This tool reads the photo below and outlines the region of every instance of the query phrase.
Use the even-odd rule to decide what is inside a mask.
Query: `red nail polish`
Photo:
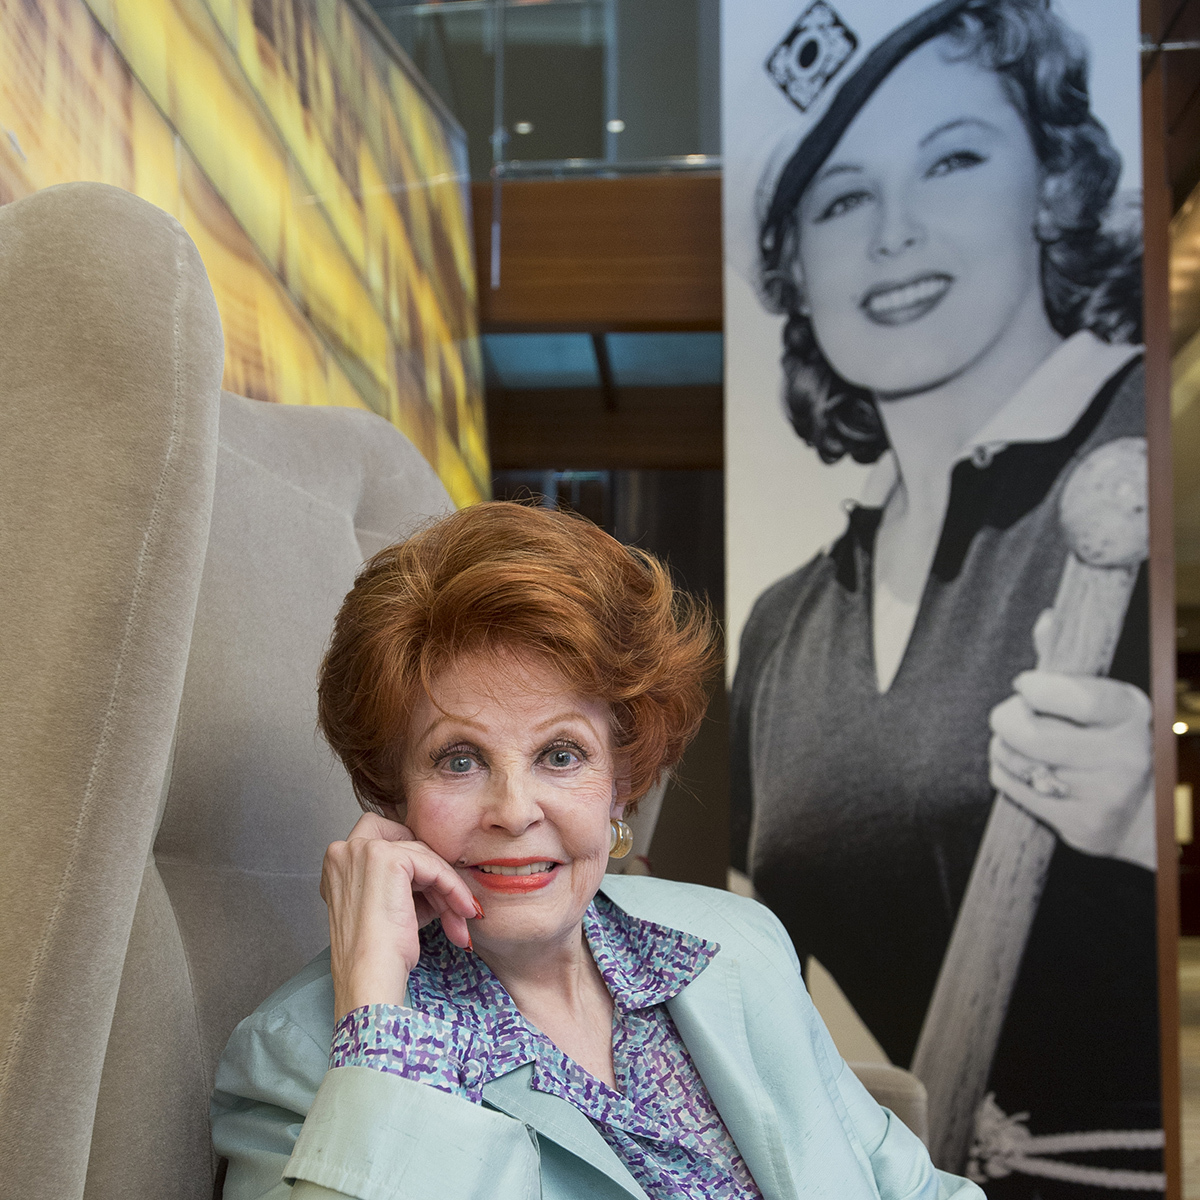
[[[467,947],[468,951],[473,952],[473,943],[471,938],[468,933],[468,942]]]
[[[476,912],[477,919],[484,919],[485,914],[477,898],[472,897]]]

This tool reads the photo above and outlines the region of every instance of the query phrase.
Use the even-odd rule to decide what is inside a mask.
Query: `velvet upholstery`
[[[123,1023],[124,988],[102,1082],[86,1197],[115,1198],[135,1171],[141,1195],[207,1196],[211,1194],[207,1102],[217,1058],[236,1022],[328,943],[328,925],[317,882],[324,847],[346,833],[359,814],[347,778],[315,730],[315,675],[337,609],[362,559],[452,506],[434,472],[400,433],[377,417],[355,411],[270,405],[222,394],[213,516],[179,715],[170,780],[137,914],[148,925],[162,928],[152,960],[160,979],[154,992],[155,1020],[134,1019],[150,991],[130,983],[128,1021]],[[147,966],[131,942],[126,981]],[[166,901],[175,919],[174,934],[159,915]],[[180,947],[189,986],[180,986]],[[180,1062],[180,1073],[163,1071],[162,1062]]]
[[[0,208],[0,396],[5,435],[0,440],[0,629],[0,762],[0,1153],[4,1194],[65,1200],[81,1195],[104,1056],[181,697],[211,510],[223,341],[215,304],[197,251],[176,220],[122,191],[98,185],[64,185]]]
[[[397,429],[365,411],[274,406],[221,393],[222,335],[207,278],[191,240],[170,216],[117,189],[83,183],[48,190],[0,209],[0,399],[7,426],[0,453],[6,571],[0,579],[2,754],[0,860],[0,1150],[4,1194],[97,1199],[211,1196],[214,1165],[206,1115],[215,1062],[234,1024],[328,942],[327,918],[316,887],[323,848],[359,815],[347,778],[315,731],[315,675],[336,610],[363,558],[452,506],[434,472]]]

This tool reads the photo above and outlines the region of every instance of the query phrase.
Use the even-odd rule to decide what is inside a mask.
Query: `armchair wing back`
[[[200,260],[179,225],[150,205],[100,185],[71,185],[0,209],[0,310],[12,321],[36,302],[40,309],[23,356],[0,338],[0,401],[25,423],[0,448],[4,509],[19,518],[12,552],[26,581],[2,582],[4,738],[23,766],[0,785],[0,886],[22,929],[0,922],[0,1195],[209,1198],[214,1184],[206,1105],[217,1058],[235,1023],[327,943],[329,930],[317,887],[323,847],[346,832],[358,812],[347,778],[315,731],[315,676],[335,612],[363,558],[452,506],[436,475],[399,431],[368,412],[268,405],[218,391],[223,360],[219,324]],[[43,245],[73,237],[57,290],[72,295],[90,271],[108,282],[90,312],[76,313],[57,293],[47,302],[39,256],[31,251],[23,305],[13,294],[10,228],[23,219]],[[45,363],[76,359],[80,340],[95,352],[32,418],[27,393],[42,398]],[[113,371],[111,340],[135,336],[142,340],[121,354],[148,378],[137,387]],[[172,453],[189,488],[157,483],[150,467]],[[135,628],[146,644],[135,661],[123,612],[158,603]],[[10,388],[6,357],[28,358],[29,389]],[[176,259],[184,262],[190,308],[174,298]],[[175,393],[193,378],[174,428],[167,419]],[[126,718],[118,745],[106,731],[110,710]],[[106,244],[119,264],[89,265]],[[11,628],[23,650],[14,663],[6,653]],[[194,369],[175,342],[196,343]],[[158,426],[157,460],[142,444]]]
[[[215,303],[196,249],[176,221],[116,188],[66,184],[0,208],[0,549],[0,740],[0,1164],[0,1196],[81,1196],[106,1046],[181,698],[207,538],[214,483],[222,339]]]

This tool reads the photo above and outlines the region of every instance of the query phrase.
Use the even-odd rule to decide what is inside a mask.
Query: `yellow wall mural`
[[[94,180],[124,187],[176,215],[196,242],[211,279],[226,335],[225,388],[255,398],[286,403],[347,405],[375,411],[402,429],[434,466],[459,505],[490,494],[462,136],[400,56],[384,45],[367,10],[349,0],[0,0],[0,204],[61,181]]]

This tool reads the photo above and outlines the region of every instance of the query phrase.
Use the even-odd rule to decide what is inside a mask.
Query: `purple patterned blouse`
[[[485,1083],[533,1062],[532,1087],[568,1101],[587,1116],[644,1190],[654,1200],[683,1197],[695,1200],[744,1200],[762,1197],[693,1063],[664,1004],[704,970],[720,946],[688,934],[628,915],[604,896],[597,896],[585,915],[583,927],[591,952],[613,999],[613,1064],[618,1091],[597,1080],[524,1020],[498,979],[479,958],[452,945],[434,923],[421,932],[421,959],[409,977],[409,1008],[379,1004],[351,1011],[335,1028],[330,1067],[365,1066],[427,1084],[479,1105]]]

